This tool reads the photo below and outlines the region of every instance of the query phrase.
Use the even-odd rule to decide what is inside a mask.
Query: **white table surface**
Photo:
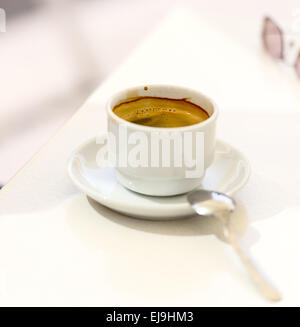
[[[202,17],[190,11],[181,9],[175,11],[149,36],[111,77],[95,91],[85,104],[55,136],[0,192],[0,305],[43,305],[144,306],[273,305],[261,297],[229,246],[218,238],[218,225],[212,220],[195,218],[168,222],[153,222],[129,218],[103,207],[88,199],[73,186],[66,173],[66,162],[73,148],[78,144],[106,129],[105,101],[115,90],[136,84],[171,83],[193,87],[213,97],[219,105],[221,114],[218,124],[218,136],[241,150],[248,158],[252,167],[252,175],[247,186],[236,195],[239,206],[233,220],[244,244],[283,293],[283,299],[278,305],[300,305],[300,266],[298,250],[300,246],[299,163],[300,84],[286,68],[272,61],[258,47],[256,30],[249,29],[248,43],[236,35],[231,35],[215,23],[207,23]]]

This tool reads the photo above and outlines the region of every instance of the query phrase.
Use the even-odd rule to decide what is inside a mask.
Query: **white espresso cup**
[[[218,113],[217,107],[213,101],[198,91],[183,87],[167,85],[144,85],[123,90],[113,95],[107,103],[108,125],[108,133],[114,138],[115,164],[115,172],[118,182],[128,189],[142,194],[154,196],[168,196],[186,193],[200,186],[206,169],[213,162],[216,140],[215,132]],[[116,105],[140,97],[156,97],[174,99],[183,99],[201,107],[208,113],[209,118],[199,123],[187,126],[170,128],[145,126],[127,121],[115,114],[113,110]]]

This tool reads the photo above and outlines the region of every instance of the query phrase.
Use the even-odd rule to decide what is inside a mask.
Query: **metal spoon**
[[[204,190],[199,190],[188,193],[187,197],[188,201],[197,214],[201,216],[211,216],[220,219],[223,225],[223,229],[224,235],[231,244],[234,249],[256,284],[266,298],[273,301],[278,301],[282,298],[279,292],[262,274],[241,247],[237,239],[235,234],[230,225],[230,214],[235,210],[235,201],[230,197],[225,194],[219,192]]]

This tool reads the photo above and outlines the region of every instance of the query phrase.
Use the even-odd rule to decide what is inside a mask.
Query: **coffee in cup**
[[[126,101],[119,104],[114,107],[113,111],[116,115],[125,120],[139,125],[164,128],[181,127],[197,124],[209,118],[208,113],[202,108],[200,106],[190,102],[186,99],[175,99],[156,97],[136,97],[138,98],[127,99]]]
[[[109,144],[111,156],[115,170],[115,175],[120,184],[132,191],[151,196],[170,196],[185,193],[200,186],[206,170],[213,161],[215,148],[216,138],[215,134],[218,109],[215,103],[201,92],[184,87],[169,85],[144,85],[123,89],[112,96],[107,103]]]

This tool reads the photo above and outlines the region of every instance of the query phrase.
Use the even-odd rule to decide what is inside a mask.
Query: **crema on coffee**
[[[137,97],[139,98],[130,99],[115,106],[113,111],[116,115],[125,120],[136,124],[154,127],[163,127],[167,128],[174,127],[180,127],[187,126],[199,123],[209,118],[208,113],[203,108],[184,99],[174,99],[154,97]]]

